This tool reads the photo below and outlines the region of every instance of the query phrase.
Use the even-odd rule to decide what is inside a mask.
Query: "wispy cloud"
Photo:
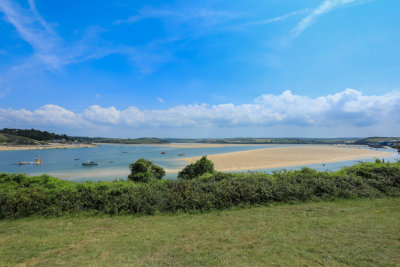
[[[105,42],[100,39],[99,35],[106,30],[96,26],[89,27],[84,33],[83,37],[72,42],[65,41],[57,32],[56,24],[47,22],[39,13],[36,7],[34,0],[27,0],[28,4],[27,7],[23,7],[15,1],[9,0],[0,0],[0,14],[4,12],[4,18],[9,24],[13,25],[21,39],[28,43],[32,47],[33,53],[19,64],[11,67],[3,73],[0,88],[0,97],[3,97],[12,89],[10,85],[16,80],[31,74],[44,71],[59,72],[63,72],[65,66],[102,58],[109,55],[116,54],[124,55],[128,62],[143,75],[149,74],[156,70],[158,65],[170,59],[169,56],[161,51],[154,51],[151,43],[140,47],[136,47],[121,45],[116,45],[111,42]]]
[[[299,36],[302,32],[310,26],[318,17],[331,11],[338,8],[346,6],[350,4],[363,1],[364,0],[324,0],[318,7],[312,10],[310,14],[305,17],[296,25],[292,31],[292,36],[295,37]]]
[[[239,15],[238,13],[223,11],[218,11],[210,9],[204,8],[190,8],[177,11],[173,9],[159,9],[146,7],[138,11],[136,15],[130,16],[129,18],[115,21],[114,24],[125,24],[123,23],[131,24],[146,19],[153,18],[157,19],[166,20],[170,23],[201,23],[201,25],[213,25],[228,19],[232,19],[238,17]]]
[[[165,100],[159,97],[155,98],[161,103],[165,103]]]
[[[142,110],[133,106],[121,111],[114,106],[108,107],[103,107],[96,105],[90,106],[81,113],[75,113],[57,105],[46,105],[36,110],[30,111],[23,109],[18,110],[10,109],[0,109],[0,123],[4,125],[43,125],[47,126],[56,125],[67,125],[77,127],[85,127],[89,125],[94,129],[98,127],[106,127],[123,129],[138,128],[161,128],[165,127],[182,128],[198,128],[209,127],[213,128],[226,127],[265,127],[283,125],[302,127],[334,127],[346,125],[354,127],[364,127],[377,125],[384,122],[398,127],[400,120],[398,109],[400,105],[400,92],[396,91],[382,95],[364,95],[359,91],[352,89],[347,89],[339,93],[313,98],[294,94],[290,91],[286,91],[279,95],[266,94],[259,97],[252,103],[237,105],[229,104],[210,105],[206,104],[196,105],[179,105],[168,109]]]
[[[44,64],[53,68],[58,68],[60,64],[60,60],[55,53],[62,41],[55,33],[47,23],[45,23],[43,19],[37,15],[37,12],[32,0],[30,1],[31,5],[31,9],[24,9],[14,2],[7,0],[2,0],[0,3],[0,9],[5,15],[6,20],[13,25],[23,40],[24,40],[31,45],[35,52],[35,58],[42,62]]]
[[[262,25],[269,24],[281,21],[283,21],[297,15],[300,15],[310,11],[310,9],[306,8],[304,9],[293,11],[283,15],[270,18],[263,20],[259,20],[251,21],[241,24],[240,27],[250,26],[255,25]]]

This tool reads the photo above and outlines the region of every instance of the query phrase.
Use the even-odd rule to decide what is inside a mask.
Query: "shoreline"
[[[286,147],[269,148],[226,153],[209,155],[207,156],[214,164],[216,170],[225,172],[236,171],[256,170],[276,168],[280,168],[316,164],[320,164],[345,161],[378,158],[389,157],[393,156],[397,153],[383,151],[369,150],[358,148],[347,148],[325,145],[314,145],[310,146]],[[181,159],[189,164],[194,162],[202,157],[189,157]]]
[[[96,145],[90,144],[51,144],[47,145],[22,145],[18,146],[10,145],[0,145],[0,151],[7,151],[26,150],[33,150],[52,149],[64,149],[79,148],[83,148],[96,147]]]

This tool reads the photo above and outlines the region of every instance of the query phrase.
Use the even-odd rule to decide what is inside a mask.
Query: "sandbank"
[[[50,143],[52,144],[44,145],[28,145],[24,146],[24,145],[19,146],[9,145],[0,145],[0,151],[20,150],[25,150],[44,149],[62,149],[79,148],[83,148],[94,147],[97,145],[89,144],[58,144]]]
[[[354,160],[360,159],[390,157],[396,153],[356,148],[346,148],[328,145],[314,145],[310,146],[282,147],[260,149],[210,155],[208,157],[214,164],[217,171],[236,171],[253,170],[294,166],[313,164]],[[188,158],[183,158],[186,162],[191,163],[201,158],[199,157],[192,157]]]

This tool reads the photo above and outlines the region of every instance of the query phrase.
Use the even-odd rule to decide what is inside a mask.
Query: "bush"
[[[178,173],[178,179],[182,179],[187,180],[194,179],[202,175],[207,173],[211,173],[215,172],[214,167],[214,165],[212,161],[208,160],[206,156],[203,156],[202,158],[194,163],[192,163],[188,165]]]
[[[133,183],[129,181],[105,182],[94,182],[74,183],[45,175],[34,177],[29,177],[23,174],[0,174],[0,218],[9,218],[24,217],[34,215],[51,215],[70,214],[82,212],[113,214],[153,214],[157,212],[198,211],[205,211],[243,205],[264,204],[276,202],[308,201],[315,199],[358,198],[367,198],[383,196],[400,196],[400,163],[361,163],[332,173],[322,172],[307,168],[296,171],[282,171],[271,174],[261,173],[232,173],[208,172],[194,179],[183,179],[152,183]],[[140,160],[142,167],[147,161]],[[151,179],[157,181],[152,173]]]
[[[147,183],[154,179],[161,180],[164,175],[166,174],[164,169],[148,160],[141,158],[142,159],[138,159],[135,163],[130,164],[129,169],[130,167],[131,173],[128,177],[128,179],[136,182]]]

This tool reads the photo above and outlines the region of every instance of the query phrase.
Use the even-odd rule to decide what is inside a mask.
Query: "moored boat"
[[[18,161],[18,163],[16,164],[21,165],[27,165],[34,164],[38,165],[44,163],[38,158],[36,158],[35,161],[31,162],[26,162]]]
[[[90,160],[83,162],[82,161],[82,165],[85,166],[94,166],[98,165],[98,163],[94,161],[88,161]]]

